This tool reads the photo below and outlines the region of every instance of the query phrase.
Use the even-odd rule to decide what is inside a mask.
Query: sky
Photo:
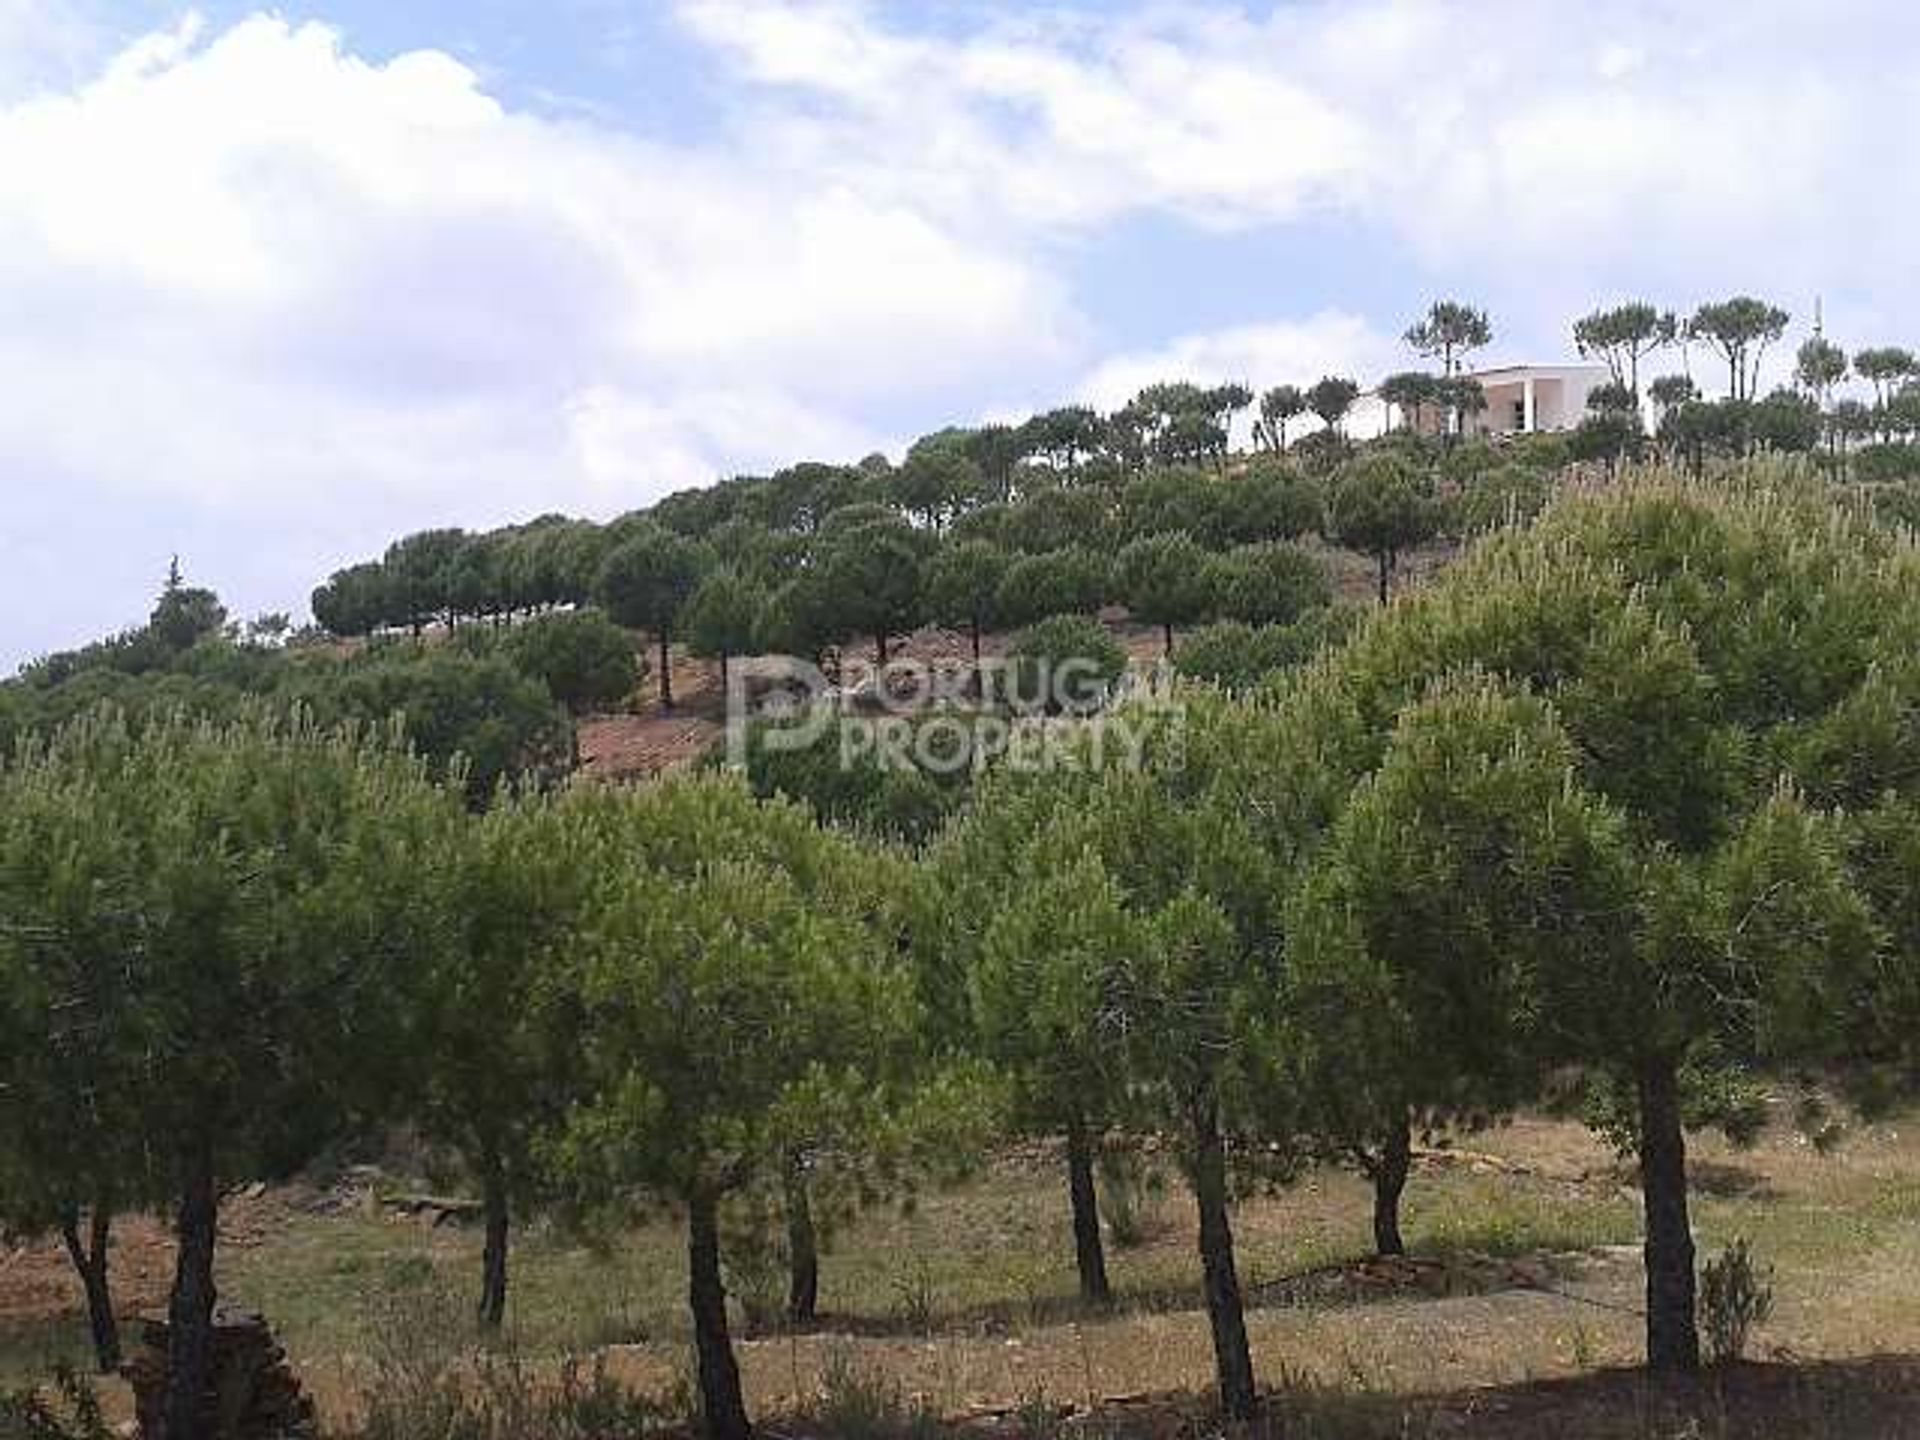
[[[605,518],[723,476],[901,449],[921,432],[1081,400],[1109,407],[1158,378],[1240,379],[1257,387],[1345,372],[1367,383],[1413,362],[1398,337],[1431,298],[1453,296],[1487,308],[1497,332],[1489,362],[1571,360],[1570,321],[1599,304],[1640,297],[1681,309],[1741,291],[1764,295],[1795,315],[1784,352],[1807,333],[1818,296],[1828,335],[1847,346],[1920,341],[1919,8],[1903,0],[1619,0],[1576,6],[1525,0],[1064,0],[1056,5],[987,0],[298,0],[268,11],[227,0],[0,0],[0,668],[142,621],[173,554],[239,616],[304,609],[313,584],[412,529],[491,526],[555,511]],[[1665,362],[1718,376],[1700,352]]]

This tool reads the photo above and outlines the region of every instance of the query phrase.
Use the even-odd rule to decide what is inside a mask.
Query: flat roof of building
[[[1607,371],[1603,365],[1586,363],[1537,365],[1533,364],[1507,365],[1469,372],[1469,378],[1481,380],[1504,378],[1523,378],[1528,375],[1565,378],[1575,376],[1605,375]]]

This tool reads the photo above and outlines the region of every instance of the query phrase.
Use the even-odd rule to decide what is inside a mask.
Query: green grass
[[[1639,1211],[1629,1200],[1616,1192],[1595,1193],[1518,1178],[1484,1175],[1465,1175],[1408,1194],[1409,1223],[1404,1226],[1413,1253],[1441,1256],[1486,1256],[1508,1260],[1536,1254],[1581,1251],[1636,1241],[1640,1232]]]
[[[42,1379],[64,1366],[83,1372],[92,1366],[91,1349],[84,1332],[84,1321],[72,1316],[48,1316],[0,1327],[0,1390]]]

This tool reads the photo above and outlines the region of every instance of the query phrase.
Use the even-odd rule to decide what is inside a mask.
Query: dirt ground
[[[1864,1127],[1828,1157],[1782,1126],[1745,1152],[1706,1136],[1694,1141],[1694,1213],[1703,1261],[1741,1235],[1772,1270],[1778,1304],[1743,1364],[1676,1391],[1650,1387],[1641,1373],[1639,1217],[1632,1173],[1581,1128],[1533,1117],[1422,1155],[1406,1201],[1411,1260],[1386,1263],[1367,1257],[1367,1192],[1352,1176],[1327,1170],[1239,1203],[1234,1221],[1256,1368],[1291,1436],[1920,1436],[1920,1135],[1903,1122]],[[825,1261],[822,1321],[795,1333],[761,1315],[774,1275],[733,1267],[739,1354],[751,1406],[762,1416],[807,1414],[835,1371],[877,1376],[919,1405],[986,1429],[1038,1405],[1075,1417],[1074,1432],[1111,1436],[1206,1435],[1211,1352],[1198,1289],[1190,1202],[1175,1175],[1137,1190],[1125,1242],[1109,1249],[1118,1303],[1091,1311],[1076,1301],[1058,1156],[1044,1146],[1007,1156],[966,1186],[868,1210],[842,1227]],[[350,1415],[402,1313],[411,1344],[423,1333],[419,1297],[434,1298],[451,1345],[471,1344],[465,1315],[480,1241],[468,1226],[388,1203],[375,1181],[240,1192],[224,1207],[222,1295],[272,1318],[325,1415]],[[621,1381],[658,1394],[685,1380],[683,1239],[665,1215],[605,1242],[531,1225],[516,1248],[509,1343],[531,1357],[598,1354]],[[83,1351],[79,1293],[56,1246],[0,1252],[0,1386]],[[114,1277],[123,1312],[160,1304],[171,1251],[159,1225],[138,1219],[121,1225]]]

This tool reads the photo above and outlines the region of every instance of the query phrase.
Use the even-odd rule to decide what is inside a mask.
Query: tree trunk
[[[1400,1202],[1409,1175],[1411,1158],[1411,1131],[1407,1116],[1403,1112],[1390,1125],[1384,1138],[1380,1158],[1373,1171],[1374,1199],[1373,1224],[1376,1251],[1379,1256],[1399,1257],[1406,1253],[1400,1227]]]
[[[1227,1416],[1238,1421],[1252,1419],[1256,1410],[1256,1393],[1228,1214],[1224,1147],[1216,1101],[1209,1093],[1195,1100],[1192,1113],[1195,1147],[1193,1183],[1199,1219],[1199,1247],[1222,1406]]]
[[[1680,1111],[1676,1061],[1670,1056],[1655,1056],[1641,1063],[1638,1080],[1640,1134],[1639,1157],[1645,1212],[1645,1244],[1647,1351],[1648,1365],[1657,1372],[1688,1373],[1698,1370],[1700,1354],[1695,1315],[1695,1255],[1688,1210],[1685,1142]]]
[[[670,709],[674,706],[670,662],[670,636],[667,627],[662,626],[658,632],[659,680],[659,690],[662,708]]]
[[[875,633],[874,638],[877,664],[883,668],[887,665],[889,657],[888,652],[887,635],[882,631]]]
[[[1391,561],[1389,552],[1382,551],[1377,555],[1378,573],[1378,596],[1380,605],[1385,606],[1389,600],[1389,580]]]
[[[477,1317],[482,1329],[491,1332],[499,1330],[503,1320],[507,1296],[510,1235],[510,1210],[505,1174],[497,1155],[489,1154],[483,1158],[482,1177],[484,1219],[483,1282]]]
[[[726,650],[722,649],[719,655],[719,668],[723,699],[730,704],[731,691],[730,682],[730,657]]]
[[[981,672],[982,667],[981,650],[981,623],[977,615],[970,619],[970,634],[974,682],[977,695],[983,687]]]
[[[210,1384],[212,1326],[216,1295],[214,1275],[218,1204],[211,1143],[202,1141],[184,1156],[176,1227],[177,1257],[169,1308],[169,1336],[163,1434],[169,1440],[200,1440],[202,1403]]]
[[[819,1284],[818,1238],[811,1211],[810,1196],[803,1162],[796,1156],[789,1164],[783,1181],[789,1257],[790,1279],[787,1310],[789,1320],[798,1325],[816,1320]]]
[[[740,1378],[729,1335],[724,1284],[722,1280],[717,1229],[717,1205],[715,1196],[701,1193],[689,1201],[689,1296],[695,1334],[697,1364],[705,1433],[709,1440],[750,1440],[752,1430],[745,1410]]]
[[[77,1213],[63,1217],[61,1232],[69,1256],[81,1281],[87,1304],[90,1330],[98,1372],[111,1375],[119,1368],[121,1357],[118,1329],[111,1296],[109,1262],[112,1214],[110,1208],[96,1202],[90,1213],[88,1238],[83,1240]]]
[[[1072,1219],[1081,1299],[1089,1303],[1104,1304],[1110,1300],[1111,1292],[1105,1264],[1094,1170],[1094,1146],[1084,1121],[1077,1115],[1070,1119],[1067,1129],[1067,1148]]]
[[[1163,624],[1164,652],[1165,656],[1170,658],[1174,650],[1174,629],[1171,623]]]

